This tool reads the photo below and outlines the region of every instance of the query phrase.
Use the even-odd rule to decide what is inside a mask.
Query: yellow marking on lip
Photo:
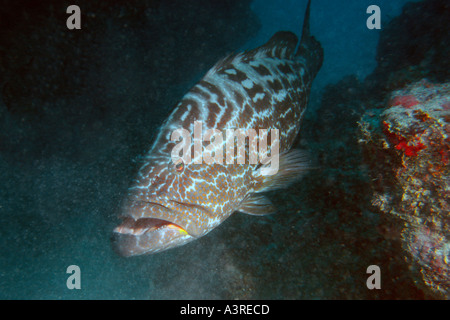
[[[170,224],[166,225],[170,228],[171,228],[175,230],[178,230],[181,234],[186,235],[188,235],[187,231],[186,231],[182,228],[174,224]]]

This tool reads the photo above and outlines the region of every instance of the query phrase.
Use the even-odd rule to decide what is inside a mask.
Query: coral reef
[[[360,123],[361,143],[367,147],[366,155],[376,176],[384,176],[383,187],[375,193],[373,204],[383,212],[399,219],[403,225],[401,236],[408,261],[420,272],[426,285],[439,295],[450,299],[450,170],[449,163],[450,141],[450,83],[439,85],[422,80],[403,89],[393,92],[384,111],[376,118],[379,122],[367,120],[373,115],[373,110],[364,115]],[[381,162],[390,166],[377,166],[374,162]]]
[[[306,134],[314,142],[322,177],[315,177],[321,186],[311,182],[312,197],[318,204],[321,197],[327,197],[333,204],[322,206],[332,214],[338,214],[339,222],[330,228],[329,232],[337,239],[352,232],[360,234],[351,238],[356,247],[364,246],[364,250],[351,249],[363,261],[375,260],[382,269],[385,292],[380,297],[402,298],[405,290],[411,291],[408,297],[416,299],[449,298],[449,182],[449,99],[448,84],[450,80],[448,64],[449,37],[448,30],[450,7],[445,0],[430,0],[405,5],[402,15],[393,19],[381,32],[377,53],[377,66],[373,73],[362,81],[350,76],[326,88],[319,108],[306,121]],[[321,221],[332,221],[328,216]],[[351,193],[355,197],[347,202]],[[343,243],[350,244],[348,237]]]

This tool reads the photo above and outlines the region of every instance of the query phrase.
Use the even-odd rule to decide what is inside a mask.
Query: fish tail
[[[319,41],[315,37],[310,34],[310,10],[311,0],[308,0],[307,8],[304,19],[302,35],[301,39],[300,44],[296,53],[296,57],[301,57],[305,59],[312,78],[314,78],[320,69],[322,65],[324,57],[324,52],[322,47]]]

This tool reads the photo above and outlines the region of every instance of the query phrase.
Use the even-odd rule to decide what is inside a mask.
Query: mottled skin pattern
[[[195,121],[203,121],[203,133],[208,129],[216,129],[222,132],[226,129],[279,129],[280,154],[289,150],[300,129],[300,120],[307,105],[311,83],[322,63],[323,55],[320,45],[308,32],[309,3],[302,40],[298,52],[294,52],[298,43],[297,37],[292,32],[278,32],[264,45],[251,51],[229,56],[218,63],[179,102],[161,128],[155,142],[145,158],[123,208],[124,221],[114,232],[115,249],[121,254],[126,256],[157,252],[186,243],[208,233],[237,210],[251,214],[273,213],[269,202],[257,193],[267,189],[267,178],[261,175],[259,164],[244,164],[215,164],[173,163],[171,156],[172,149],[179,142],[170,140],[173,130],[183,128],[193,132]]]

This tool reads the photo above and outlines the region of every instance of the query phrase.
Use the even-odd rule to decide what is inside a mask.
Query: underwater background
[[[87,1],[2,1],[0,10],[0,299],[441,299],[450,297],[449,168],[450,101],[449,96],[449,39],[450,7],[446,0],[407,1],[399,0],[313,0],[311,10],[311,31],[325,49],[325,62],[313,85],[310,102],[300,132],[299,147],[309,149],[318,168],[287,190],[268,193],[279,212],[262,218],[236,213],[205,237],[184,246],[154,255],[123,258],[111,251],[110,234],[118,222],[119,206],[140,162],[170,110],[209,68],[225,55],[264,44],[275,31],[288,30],[300,35],[307,0],[165,1]],[[66,29],[66,7],[76,3],[82,10],[81,30]],[[368,30],[366,8],[374,3],[381,8],[382,30]],[[81,268],[81,290],[68,290],[66,268],[72,264]],[[382,279],[381,290],[369,290],[366,285],[369,265],[379,265]]]

